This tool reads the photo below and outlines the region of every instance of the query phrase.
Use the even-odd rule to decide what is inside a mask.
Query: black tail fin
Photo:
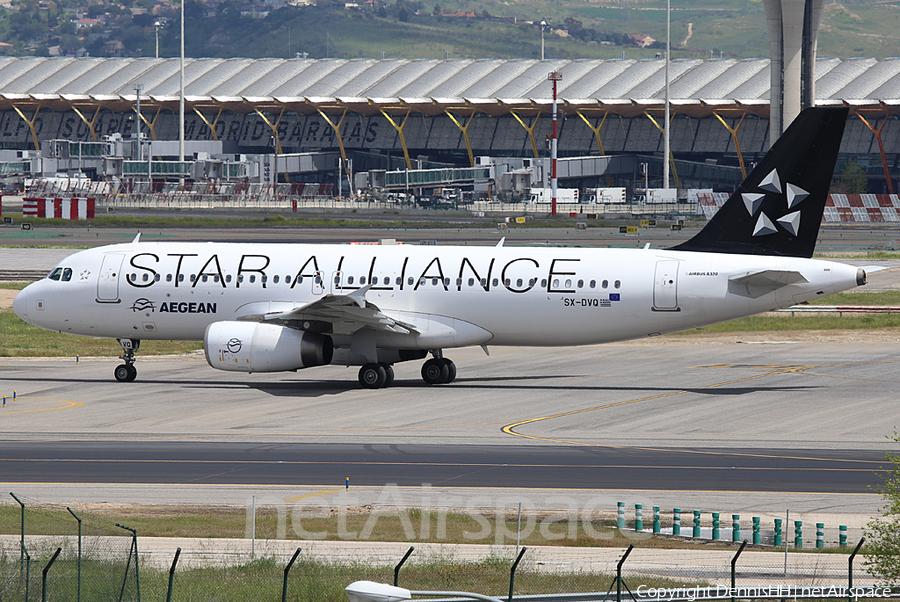
[[[676,250],[765,255],[812,257],[848,114],[847,107],[834,108],[810,108],[802,111],[750,174],[702,230],[691,239],[672,248]]]

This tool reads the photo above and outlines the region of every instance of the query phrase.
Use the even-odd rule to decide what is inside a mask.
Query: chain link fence
[[[0,571],[0,601],[65,600],[74,602],[164,600],[214,602],[278,599],[307,602],[342,602],[347,599],[344,588],[358,580],[394,584],[415,592],[475,592],[499,599],[566,600],[679,602],[689,600],[780,599],[866,599],[894,595],[865,571],[865,559],[850,548],[790,550],[763,545],[719,543],[711,547],[698,542],[687,548],[676,548],[648,535],[626,547],[487,545],[419,542],[413,545],[395,542],[269,540],[144,538],[139,553],[137,533],[129,527],[78,514],[66,507],[40,503],[13,495],[17,504],[0,506]]]
[[[0,521],[3,533],[19,533],[0,536],[0,600],[41,600],[104,601],[109,600],[128,601],[140,599],[139,587],[137,538],[135,532],[125,527],[95,519],[84,519],[65,507],[41,503],[11,494],[19,506],[3,506]]]

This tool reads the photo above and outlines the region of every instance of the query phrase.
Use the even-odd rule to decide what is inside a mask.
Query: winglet
[[[138,232],[132,242],[132,244],[135,244],[140,242],[141,233],[139,232]]]
[[[497,248],[503,247],[505,241],[505,237],[502,237],[497,244],[496,247]]]

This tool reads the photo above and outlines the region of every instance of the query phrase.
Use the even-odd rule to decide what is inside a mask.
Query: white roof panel
[[[637,60],[517,60],[293,59],[227,59],[205,58],[186,61],[186,94],[194,99],[228,102],[272,102],[275,97],[290,102],[310,101],[357,103],[378,99],[395,104],[400,98],[411,104],[463,103],[465,97],[476,103],[530,104],[532,98],[544,102],[551,97],[552,86],[546,77],[552,70],[562,73],[557,96],[579,104],[630,104],[633,97],[643,103],[661,102],[664,92],[664,61],[660,59]],[[177,101],[179,89],[178,59],[0,57],[0,94],[8,100],[97,99],[117,97],[132,99],[136,85],[141,84],[143,97]],[[683,105],[695,104],[702,99],[708,103],[766,104],[769,96],[770,64],[766,59],[684,59],[670,62],[670,97]],[[868,104],[900,99],[900,59],[821,59],[816,62],[816,96],[818,102]]]

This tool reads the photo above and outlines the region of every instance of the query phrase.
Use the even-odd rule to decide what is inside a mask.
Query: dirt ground
[[[13,305],[13,301],[18,291],[14,290],[0,289],[0,310],[11,309]]]

